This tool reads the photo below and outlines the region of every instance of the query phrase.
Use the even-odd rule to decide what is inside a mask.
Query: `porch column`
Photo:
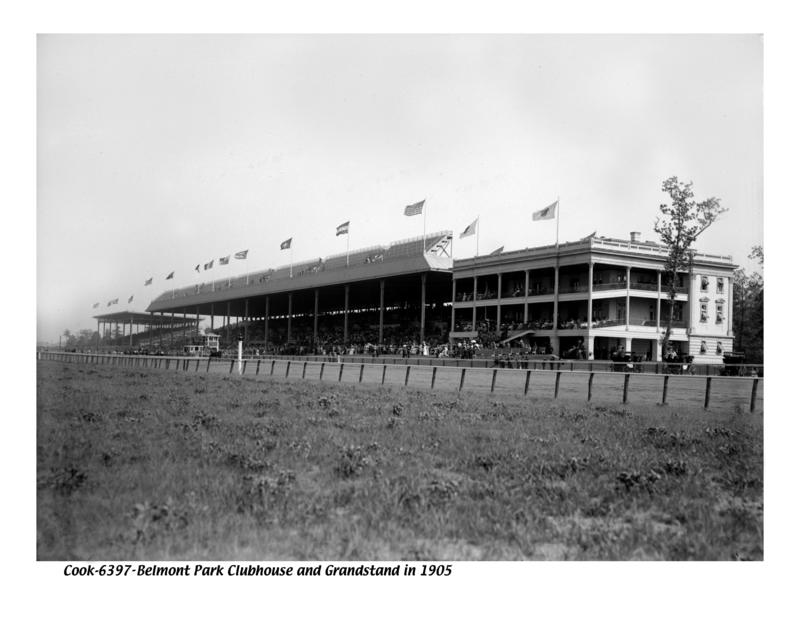
[[[344,321],[344,336],[343,338],[345,345],[348,341],[348,323],[349,301],[349,284],[345,284],[345,290]]]
[[[662,362],[662,348],[660,344],[661,332],[661,302],[662,274],[660,270],[657,273],[657,291],[656,314],[656,344],[655,342],[656,352],[653,356],[653,361]]]
[[[455,313],[456,291],[456,280],[457,279],[453,278],[452,283],[452,293],[451,316],[451,334],[455,329]]]
[[[313,325],[313,329],[312,344],[316,350],[318,334],[318,315],[319,293],[319,289],[315,287],[314,294],[314,304]]]
[[[558,331],[558,310],[559,288],[559,267],[556,265],[554,268],[554,275],[553,306],[553,329]],[[555,351],[556,347],[557,346],[553,346]]]
[[[198,336],[200,335],[200,327],[199,310],[199,306],[196,306],[196,312],[195,331],[195,335]]]
[[[472,331],[476,331],[476,326],[477,308],[476,304],[477,300],[477,276],[473,276],[473,284],[472,307]]]
[[[625,340],[625,352],[627,353],[631,353],[632,351],[632,338],[630,337],[626,337]]]
[[[426,273],[421,273],[421,306],[420,329],[420,344],[422,344],[424,340],[425,334],[425,324],[426,302]]]
[[[733,337],[733,282],[732,277],[726,278],[728,289],[727,325],[728,323],[727,334],[729,337]],[[733,348],[733,342],[731,342],[732,350]]]
[[[133,348],[133,319],[131,316],[130,320],[129,329],[129,346]]]
[[[625,327],[626,331],[629,330],[630,320],[630,285],[631,267],[629,266],[627,267],[626,282],[626,318]]]
[[[174,312],[171,312],[170,317],[170,327],[169,331],[170,337],[170,346],[174,345],[173,344],[174,338],[173,328],[175,315]]]
[[[502,286],[502,273],[498,273],[497,290],[496,318],[496,333],[499,334],[500,333],[501,313],[501,303],[500,305]]]
[[[588,287],[588,300],[587,309],[588,313],[587,318],[587,340],[591,341],[593,346],[592,326],[593,294],[593,263],[589,262],[588,280],[589,284]],[[587,358],[592,358],[589,353],[589,349],[587,345]]]
[[[225,336],[226,344],[229,345],[230,343],[230,304],[229,300],[226,304],[226,317]]]
[[[385,279],[381,279],[379,282],[380,296],[379,323],[378,343],[381,345],[383,344],[384,316],[385,306]]]
[[[245,299],[245,309],[244,332],[244,337],[243,346],[246,348],[248,344],[248,333],[249,311],[249,299]]]
[[[524,299],[523,320],[524,324],[528,322],[529,314],[528,304],[529,288],[529,279],[530,271],[526,269],[525,272],[525,288]]]
[[[264,297],[264,353],[266,353],[269,342],[269,295]]]
[[[292,311],[292,292],[288,292],[288,307],[287,330],[287,344],[291,339],[291,333]]]

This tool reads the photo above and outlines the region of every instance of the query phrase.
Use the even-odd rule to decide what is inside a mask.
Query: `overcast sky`
[[[119,297],[117,308],[141,311],[168,285],[164,278],[173,269],[178,286],[288,263],[290,254],[279,250],[280,241],[293,236],[295,262],[345,251],[345,236],[335,237],[335,226],[349,219],[351,250],[422,234],[422,217],[403,217],[403,206],[426,198],[426,228],[456,231],[455,258],[474,255],[474,239],[458,242],[458,232],[480,215],[480,251],[486,253],[502,245],[508,250],[555,242],[555,222],[532,222],[531,213],[561,197],[560,241],[575,240],[592,232],[624,239],[634,229],[650,240],[665,177],[694,180],[697,199],[716,195],[730,211],[700,238],[698,250],[732,255],[737,263],[753,268],[746,257],[752,245],[763,243],[762,39],[754,35],[292,36],[103,36],[45,35],[38,38],[38,340],[56,341],[63,329],[95,328],[91,315],[107,311],[107,301]],[[197,276],[194,265],[249,248],[248,259]]]

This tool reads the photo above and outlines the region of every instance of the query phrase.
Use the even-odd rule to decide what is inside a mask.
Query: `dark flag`
[[[336,236],[338,236],[344,234],[349,234],[349,221],[348,221],[336,227]]]
[[[281,243],[280,245],[280,249],[282,250],[289,249],[291,248],[292,238],[289,238]]]
[[[134,297],[135,296],[131,295],[128,300],[129,305],[132,301],[133,301]]]
[[[248,254],[248,250],[244,250],[236,253],[235,252],[234,258],[237,259],[246,259]]]
[[[425,200],[416,203],[405,207],[404,212],[405,216],[413,216],[417,215],[422,214]]]
[[[488,255],[493,256],[499,255],[503,252],[504,246],[502,246],[492,252]]]
[[[167,275],[166,280],[168,280],[173,279],[174,275],[174,271],[173,271]]]
[[[219,258],[218,262],[219,262],[220,265],[225,265],[229,264],[230,256],[226,256],[226,257]]]
[[[150,278],[146,280],[144,285],[147,286],[152,284],[153,279],[151,278]]]

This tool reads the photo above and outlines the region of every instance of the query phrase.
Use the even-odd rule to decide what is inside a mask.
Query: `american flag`
[[[404,212],[405,216],[413,216],[418,215],[422,213],[425,200],[421,201],[411,205],[406,206]]]
[[[348,221],[336,227],[336,236],[338,236],[344,234],[349,234],[349,221]]]
[[[237,259],[246,259],[249,250],[245,250],[235,253],[234,258]]]
[[[226,265],[229,263],[230,257],[231,256],[226,256],[218,259],[220,265]]]

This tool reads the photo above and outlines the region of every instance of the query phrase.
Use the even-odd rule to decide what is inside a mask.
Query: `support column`
[[[733,278],[731,277],[726,278],[728,289],[728,305],[726,314],[727,316],[727,334],[729,337],[733,337]],[[733,348],[733,342],[731,342],[732,350]]]
[[[211,310],[210,317],[210,327],[213,332],[214,330],[214,305],[212,302],[210,312]]]
[[[587,359],[593,359],[593,347],[594,339],[592,335],[593,290],[593,264],[590,260],[588,275],[588,298],[587,309],[588,313],[587,318]]]
[[[455,313],[456,291],[456,280],[457,279],[453,278],[452,283],[452,294],[451,317],[451,334],[455,329]]]
[[[131,316],[130,320],[129,329],[129,347],[133,348],[133,319]]]
[[[625,352],[627,353],[631,353],[632,351],[632,338],[630,337],[626,337],[625,340]]]
[[[348,327],[349,297],[349,284],[345,284],[345,294],[344,317],[344,335],[343,339],[345,344],[349,343],[348,342]]]
[[[477,308],[476,304],[477,300],[477,276],[473,276],[473,284],[472,307],[472,331],[476,331],[476,326]]]
[[[269,342],[269,295],[264,297],[264,353],[266,353]]]
[[[98,318],[97,323],[98,344],[97,346],[98,350],[102,341],[101,332],[101,322]]]
[[[249,312],[249,299],[245,299],[245,309],[244,332],[244,339],[243,344],[246,349],[248,342],[248,334]]]
[[[316,353],[317,342],[318,336],[318,316],[319,294],[319,290],[317,287],[314,291],[314,304],[313,325],[313,329],[312,344],[314,348],[314,352]]]
[[[379,321],[379,327],[378,340],[379,346],[383,344],[384,317],[385,305],[385,279],[381,279],[379,283],[380,291],[380,298]]]
[[[626,276],[626,316],[625,327],[626,331],[629,330],[630,322],[630,286],[631,268],[632,267],[628,266]]]
[[[422,273],[421,278],[421,303],[420,326],[420,344],[424,343],[425,333],[425,325],[426,303],[426,273]]]
[[[196,311],[195,332],[195,336],[199,336],[200,334],[200,327],[199,310],[199,306],[196,306]]]
[[[287,329],[287,344],[291,339],[291,335],[292,313],[292,292],[288,292],[288,306]]]
[[[497,288],[496,320],[496,333],[499,334],[500,333],[501,313],[501,304],[500,304],[502,288],[502,273],[498,273]]]
[[[174,312],[171,312],[170,317],[170,326],[169,330],[170,338],[170,346],[172,346],[174,341],[174,335],[173,331],[174,321]]]
[[[660,345],[661,341],[661,310],[662,288],[662,273],[659,269],[657,273],[657,290],[656,313],[656,354],[653,355],[653,360],[660,362],[662,361],[662,346]]]
[[[554,278],[553,305],[554,303],[553,312],[553,326],[554,330],[558,330],[558,310],[559,288],[559,267],[555,265],[554,270]],[[555,351],[555,345],[554,348]]]
[[[528,302],[529,298],[529,279],[530,271],[526,269],[525,272],[525,288],[524,299],[523,320],[524,324],[528,322],[529,314]]]
[[[227,302],[226,307],[226,316],[225,335],[226,345],[230,345],[230,302]]]

